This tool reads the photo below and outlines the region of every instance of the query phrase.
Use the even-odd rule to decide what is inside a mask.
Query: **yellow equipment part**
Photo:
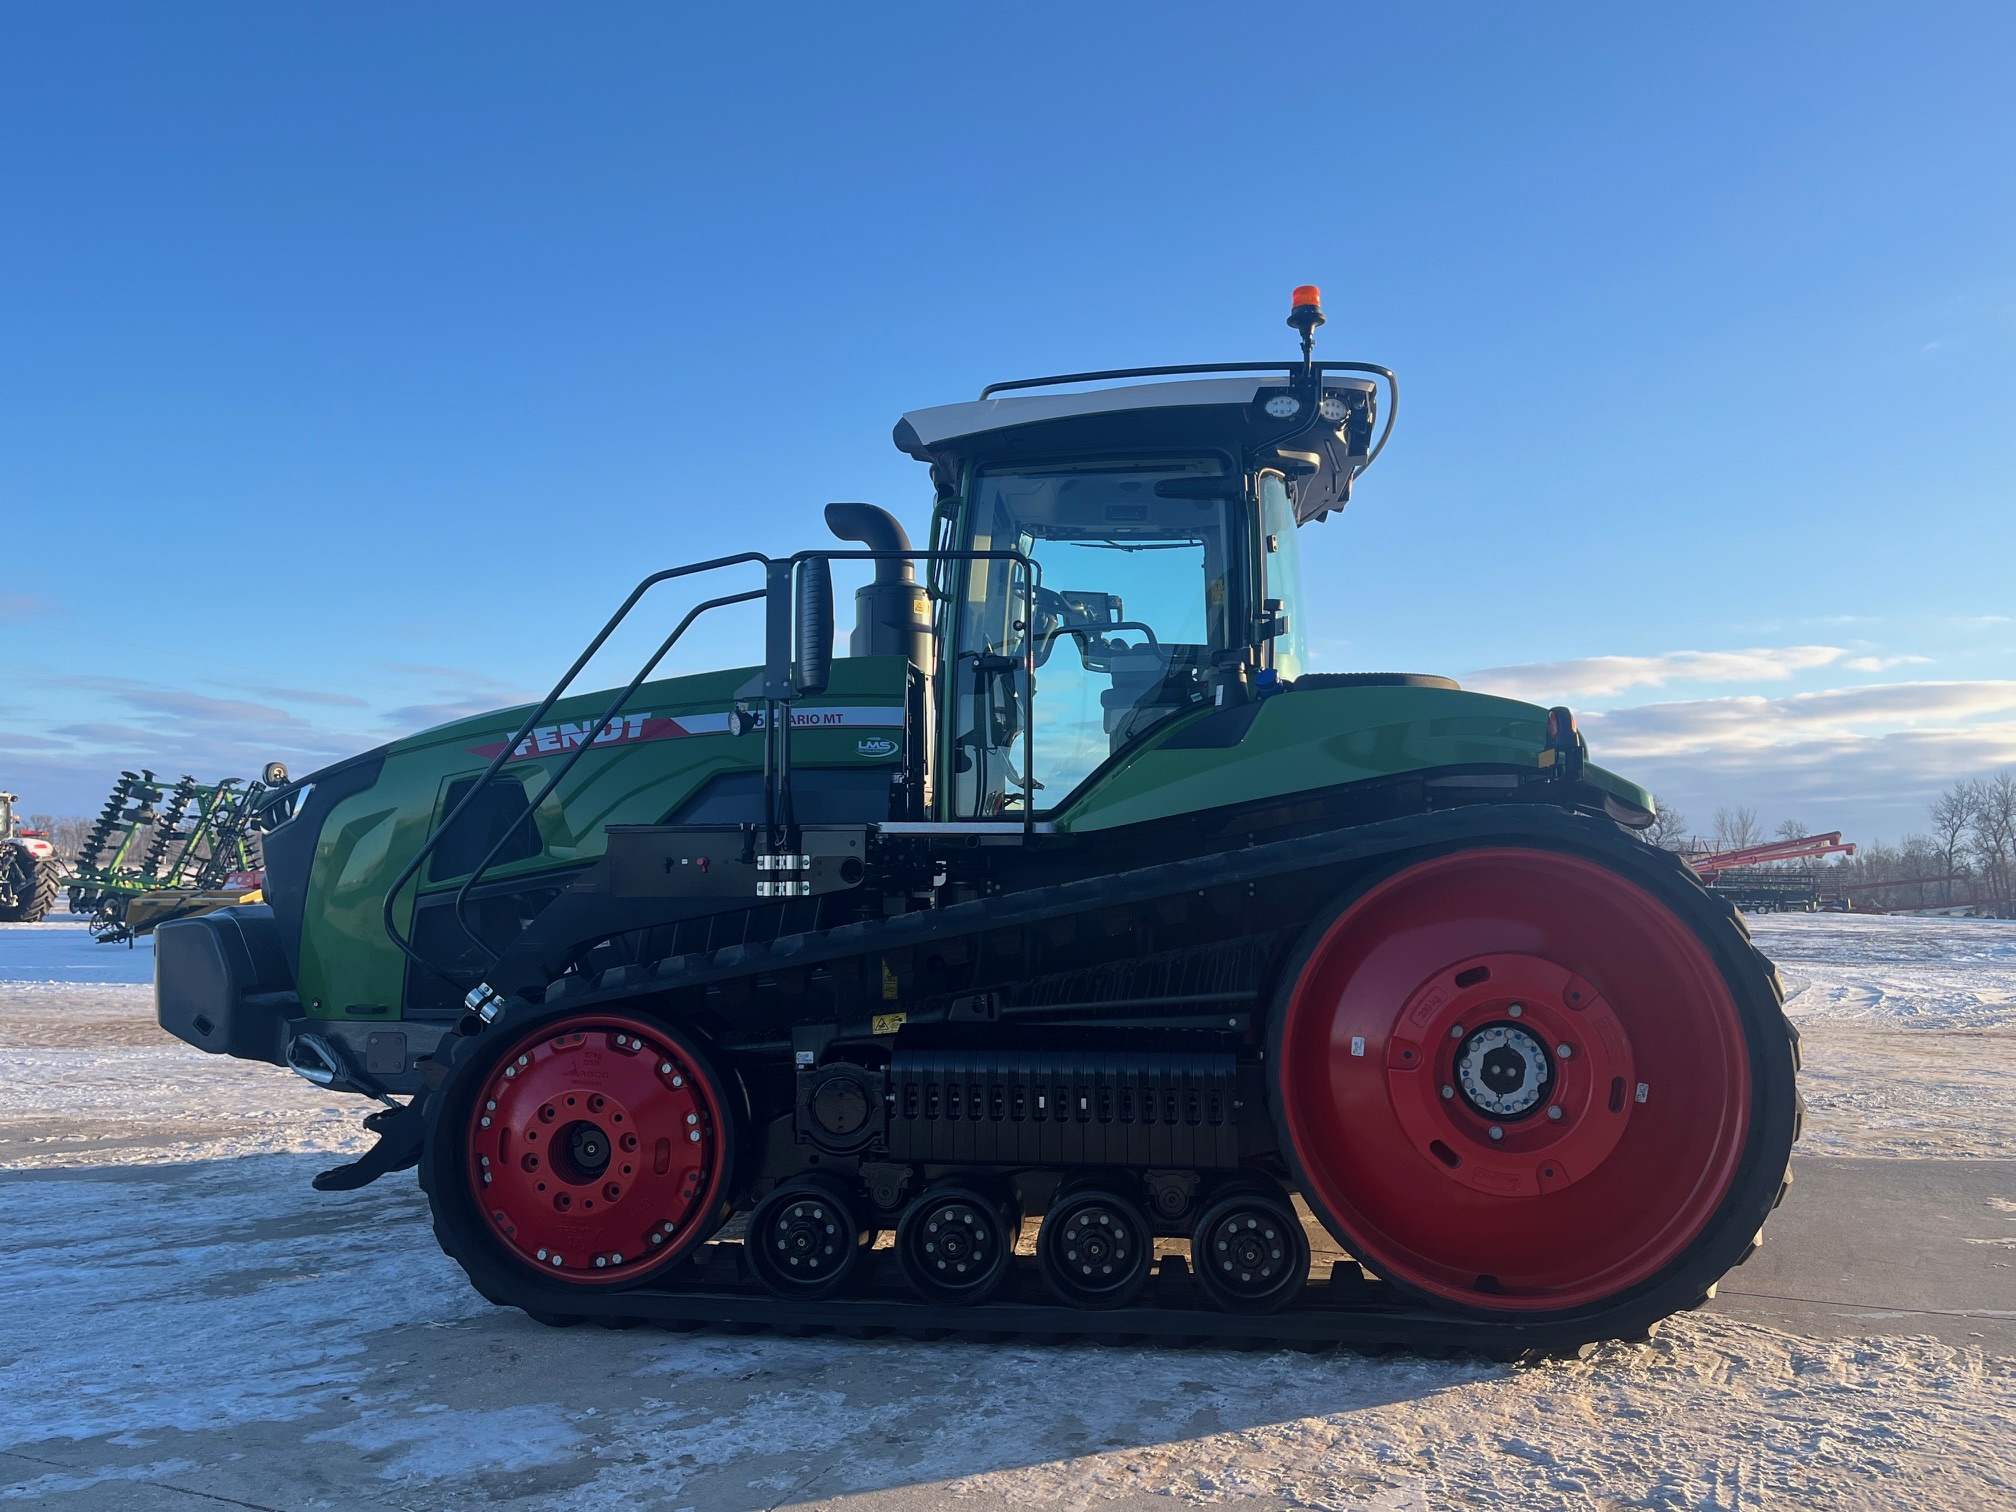
[[[263,902],[263,893],[260,889],[193,891],[182,889],[166,889],[137,894],[127,904],[125,921],[134,937],[150,934],[158,925],[171,919],[194,917],[233,905]]]

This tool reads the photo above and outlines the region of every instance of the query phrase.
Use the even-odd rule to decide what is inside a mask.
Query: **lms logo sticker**
[[[896,754],[900,744],[893,738],[876,736],[860,738],[856,743],[857,754],[866,757],[884,757]]]

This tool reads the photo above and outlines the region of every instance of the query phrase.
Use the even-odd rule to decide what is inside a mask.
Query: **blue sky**
[[[644,571],[725,550],[813,544],[826,499],[876,499],[920,527],[929,489],[887,437],[902,410],[969,397],[986,380],[1081,367],[1287,355],[1286,291],[1318,281],[1331,316],[1320,349],[1397,367],[1405,403],[1393,444],[1345,514],[1308,532],[1316,665],[1437,671],[1580,711],[1599,759],[1647,782],[1704,825],[1727,802],[1864,838],[1901,835],[1939,784],[2016,761],[2016,170],[2016,12],[2000,6],[1085,7],[119,7],[9,12],[0,62],[0,780],[35,809],[93,810],[121,765],[221,776],[278,755],[297,769],[544,686]],[[725,620],[693,642],[686,666],[746,659],[755,622]]]

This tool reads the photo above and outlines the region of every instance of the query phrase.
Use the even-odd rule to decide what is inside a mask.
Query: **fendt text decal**
[[[730,732],[730,713],[726,712],[662,717],[648,712],[619,715],[592,738],[597,748]],[[792,709],[792,728],[902,728],[903,712],[901,706]],[[510,760],[515,761],[574,751],[589,740],[594,720],[537,726],[514,748]],[[503,739],[491,744],[467,749],[473,755],[491,760],[505,748]],[[750,711],[751,728],[760,729],[764,721],[761,709]]]

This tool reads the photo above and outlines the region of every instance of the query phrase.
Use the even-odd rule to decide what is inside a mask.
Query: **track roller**
[[[807,1299],[834,1293],[859,1274],[862,1261],[873,1242],[875,1230],[864,1220],[865,1204],[836,1178],[820,1173],[795,1177],[779,1185],[751,1211],[743,1248],[752,1272],[765,1287],[781,1297]]]
[[[895,1248],[902,1271],[915,1290],[928,1301],[968,1305],[984,1300],[997,1289],[1008,1272],[1021,1220],[1015,1204],[984,1185],[951,1180],[932,1187],[911,1203],[898,1224]]]
[[[1215,1304],[1228,1311],[1256,1314],[1277,1311],[1297,1298],[1309,1273],[1310,1247],[1293,1205],[1277,1186],[1247,1177],[1215,1194],[1202,1211],[1191,1234],[1193,1270],[1200,1287]]]
[[[1037,1238],[1038,1266],[1051,1289],[1069,1305],[1090,1308],[1115,1308],[1129,1305],[1139,1294],[1152,1268],[1153,1244],[1149,1226],[1138,1203],[1113,1181],[1083,1184],[1060,1192],[1050,1205]]]

